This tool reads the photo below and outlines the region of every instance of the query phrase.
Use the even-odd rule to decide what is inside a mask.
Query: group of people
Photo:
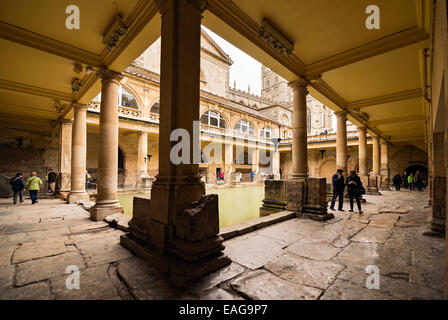
[[[405,170],[402,176],[397,171],[393,178],[393,184],[395,187],[396,191],[400,191],[402,185],[407,189],[411,190],[411,191],[415,190],[416,187],[418,191],[423,191],[423,176],[418,170],[414,173],[410,173],[409,176]]]
[[[350,208],[349,212],[353,212],[354,200],[356,200],[357,205],[359,214],[363,213],[362,212],[360,197],[365,193],[365,191],[360,178],[353,169],[345,180],[342,169],[338,169],[336,173],[332,177],[333,194],[330,206],[330,209],[334,211],[335,210],[334,206],[337,198],[339,198],[338,211],[344,211],[343,206],[344,190],[347,185],[347,192],[350,202]]]
[[[41,179],[38,177],[37,172],[32,172],[30,177],[27,180],[25,184],[22,173],[18,172],[15,177],[11,178],[10,183],[13,193],[13,203],[17,204],[18,197],[21,204],[24,202],[23,197],[23,192],[27,189],[29,193],[32,204],[38,203],[38,194],[43,183]],[[46,178],[47,183],[48,191],[55,194],[57,174],[56,174],[51,167],[48,171],[48,174]],[[89,187],[89,182],[92,176],[86,171],[86,183],[85,185],[87,191]]]

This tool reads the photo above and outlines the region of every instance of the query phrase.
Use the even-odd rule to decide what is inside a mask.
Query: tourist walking
[[[23,191],[25,187],[25,184],[23,180],[22,173],[16,173],[16,176],[14,177],[10,180],[10,184],[12,187],[13,192],[14,194],[13,199],[13,203],[16,204],[17,204],[17,195],[19,195],[20,199],[20,203],[21,203],[25,202],[23,200],[22,190]]]
[[[48,172],[47,179],[48,187],[48,191],[52,192],[53,193],[55,192],[56,176],[56,174],[51,167],[50,169],[49,167]]]
[[[408,176],[406,171],[404,171],[402,177],[403,185],[405,189],[406,187],[406,190],[409,186],[408,180]]]
[[[339,196],[338,210],[340,211],[344,211],[343,208],[343,195],[345,186],[344,182],[343,171],[342,169],[338,169],[337,171],[332,177],[333,194],[330,206],[330,209],[334,211],[335,209],[334,207],[335,205],[336,200]]]
[[[38,177],[36,172],[33,172],[32,171],[30,179],[29,177],[26,183],[27,187],[27,188],[29,191],[30,196],[32,203],[33,204],[38,203],[38,191],[40,190],[40,186],[42,183],[41,179]]]
[[[410,173],[410,174],[407,179],[407,180],[409,187],[409,188],[411,191],[414,190],[414,180],[413,173]]]
[[[417,170],[415,175],[414,178],[414,183],[417,188],[418,191],[422,191],[423,183],[423,178],[421,173]]]
[[[250,170],[250,176],[251,182],[254,182],[254,178],[255,174],[253,170]]]
[[[353,212],[353,200],[356,199],[356,201],[359,213],[360,214],[362,213],[360,197],[361,197],[363,188],[361,180],[354,170],[350,170],[350,174],[347,178],[346,183],[348,190],[348,194],[350,201],[350,208],[349,212]]]
[[[85,184],[85,188],[87,192],[90,184],[90,182],[91,176],[86,169]]]
[[[400,191],[401,186],[402,182],[402,178],[400,174],[397,171],[393,178],[393,183],[395,187],[396,191]]]

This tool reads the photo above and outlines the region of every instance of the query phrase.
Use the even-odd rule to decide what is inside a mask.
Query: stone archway
[[[325,161],[320,165],[319,172],[319,176],[321,177],[325,177],[327,180],[327,182],[331,182],[332,174],[333,176],[336,171],[336,160],[334,159],[330,159]]]

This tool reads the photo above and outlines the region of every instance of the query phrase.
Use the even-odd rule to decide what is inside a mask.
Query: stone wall
[[[36,171],[38,175],[44,183],[41,187],[41,190],[45,190],[45,179],[47,168],[53,168],[57,173],[58,169],[58,138],[56,130],[51,134],[42,134],[21,130],[11,129],[0,127],[0,174],[4,179],[1,181],[7,181],[6,177],[13,177],[17,171],[23,174],[25,182],[30,176],[32,171]],[[1,193],[9,192],[10,186],[1,185]]]

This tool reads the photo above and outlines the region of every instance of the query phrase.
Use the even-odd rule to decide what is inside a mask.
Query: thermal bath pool
[[[264,196],[264,186],[258,185],[260,186],[244,186],[220,188],[210,188],[206,190],[206,194],[218,194],[219,203],[220,228],[239,224],[246,221],[254,219],[259,217],[259,208],[261,207]],[[132,205],[134,196],[143,197],[149,197],[149,194],[120,194],[118,198],[125,211],[125,214],[132,215]]]

